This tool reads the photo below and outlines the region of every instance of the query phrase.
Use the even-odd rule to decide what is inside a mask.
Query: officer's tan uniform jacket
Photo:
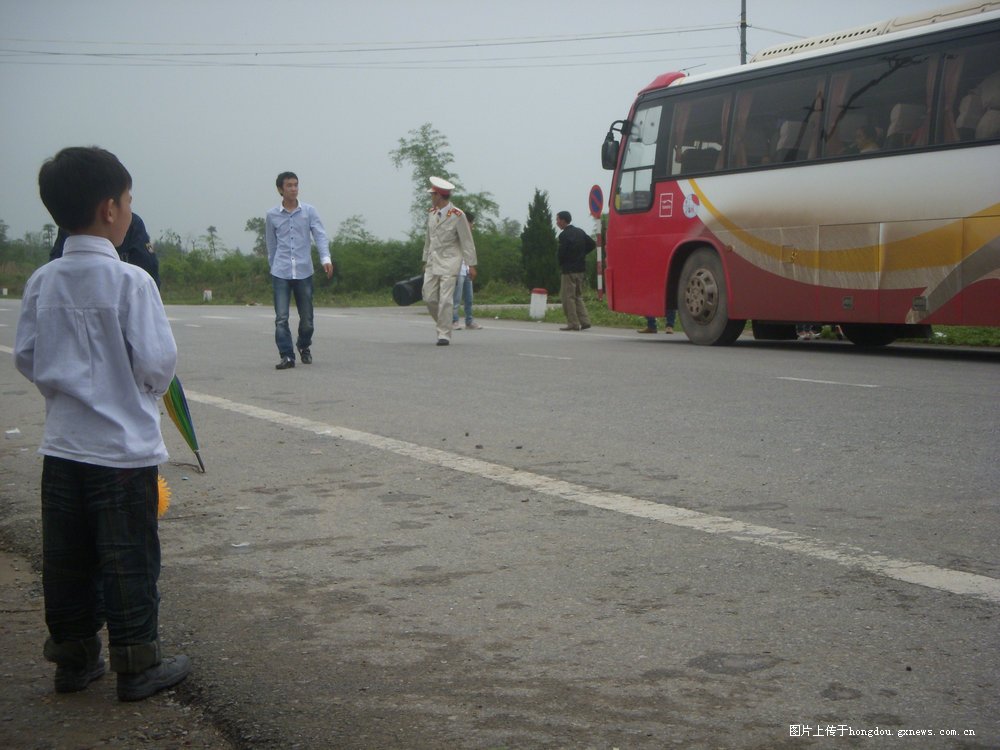
[[[429,213],[426,236],[423,251],[423,261],[426,265],[426,273],[437,276],[458,276],[463,258],[470,267],[478,264],[473,237],[465,215],[461,210],[449,203],[439,211],[433,209]]]

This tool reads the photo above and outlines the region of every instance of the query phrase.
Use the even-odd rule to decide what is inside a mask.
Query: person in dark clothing
[[[585,274],[585,258],[596,246],[595,240],[581,229],[571,224],[572,218],[568,211],[557,212],[556,223],[561,231],[558,240],[558,260],[561,272],[561,282],[560,295],[567,323],[560,331],[578,331],[590,328],[591,324],[582,296],[586,281]]]
[[[154,280],[159,289],[160,284],[158,259],[153,250],[149,235],[142,220],[137,214],[133,213],[131,223],[122,244],[116,248],[121,260],[137,266],[146,271]],[[50,254],[50,260],[62,257],[64,241],[68,235],[64,229],[60,228]]]

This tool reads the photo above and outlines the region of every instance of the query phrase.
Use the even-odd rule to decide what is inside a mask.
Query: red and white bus
[[[677,309],[685,333],[695,344],[722,345],[734,342],[751,319],[755,338],[795,338],[795,323],[838,324],[857,345],[884,345],[900,337],[929,335],[931,324],[1000,326],[1000,2],[973,3],[764,50],[745,66],[704,75],[663,74],[640,92],[626,120],[612,124],[602,150],[603,167],[615,170],[606,239],[605,281],[610,309],[642,316],[662,316],[667,309]]]

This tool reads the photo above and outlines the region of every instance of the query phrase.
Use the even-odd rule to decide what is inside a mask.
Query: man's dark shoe
[[[304,364],[311,364],[313,360],[312,359],[311,352],[309,348],[304,348],[299,350],[301,362]]]
[[[105,660],[98,654],[96,661],[86,668],[75,668],[62,665],[57,666],[55,674],[55,692],[60,693],[69,693],[82,691],[93,681],[104,675],[106,671]]]
[[[583,324],[585,325],[581,325],[581,330],[586,330],[592,327],[591,324]]]
[[[163,660],[157,665],[137,674],[123,673],[118,673],[117,694],[120,701],[138,701],[149,697],[160,691],[174,686],[184,680],[189,674],[191,665],[188,657],[184,655],[178,655]]]
[[[275,369],[280,370],[290,369],[295,367],[295,360],[289,357],[283,357],[281,362],[275,366]]]
[[[562,327],[558,330],[563,331],[577,331],[581,330],[581,327],[577,326],[571,326],[567,325],[569,326]]]
[[[439,338],[437,341],[437,346],[448,346],[450,343],[449,339],[443,338]]]

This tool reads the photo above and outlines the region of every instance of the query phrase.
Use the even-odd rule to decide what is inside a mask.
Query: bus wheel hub
[[[701,322],[707,322],[713,318],[718,305],[718,287],[712,274],[707,269],[698,269],[690,278],[684,294],[685,304],[692,317]]]

